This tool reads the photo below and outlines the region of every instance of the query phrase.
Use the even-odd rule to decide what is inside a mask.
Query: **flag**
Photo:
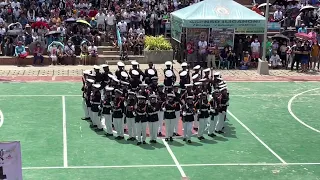
[[[119,28],[117,26],[117,34],[118,46],[121,46],[122,44],[122,42]]]
[[[0,142],[0,180],[22,180],[22,168],[21,155],[21,151],[20,142]]]

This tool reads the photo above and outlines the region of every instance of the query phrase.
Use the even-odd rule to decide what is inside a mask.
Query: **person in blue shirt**
[[[18,66],[22,64],[22,60],[26,58],[28,55],[28,53],[26,51],[25,46],[23,46],[22,41],[19,41],[16,47],[15,48],[15,55],[17,58],[17,64]]]
[[[307,28],[306,28],[304,23],[302,23],[300,28],[298,29],[298,33],[307,33]]]

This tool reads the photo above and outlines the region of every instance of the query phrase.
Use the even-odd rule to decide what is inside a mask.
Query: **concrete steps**
[[[120,53],[120,51],[103,51],[103,53],[101,54],[106,55],[119,55]],[[129,51],[131,52],[128,52],[128,55],[133,55],[133,52]]]

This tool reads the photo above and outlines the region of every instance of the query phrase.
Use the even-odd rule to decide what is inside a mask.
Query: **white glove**
[[[183,110],[182,116],[186,116],[186,112],[184,111]]]
[[[166,111],[166,108],[162,108],[163,111]]]

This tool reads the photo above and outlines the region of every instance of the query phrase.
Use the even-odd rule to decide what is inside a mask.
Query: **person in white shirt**
[[[141,24],[140,26],[137,30],[136,28],[136,32],[138,35],[141,34],[145,35],[145,30],[142,26]]]
[[[117,23],[119,24],[117,24],[119,28],[121,34],[125,34],[127,31],[127,24],[123,19],[119,22]]]
[[[297,31],[299,29],[301,25],[301,20],[303,19],[301,19],[303,15],[303,12],[299,12],[301,13],[296,17],[295,22],[295,26]]]
[[[92,41],[91,46],[88,47],[89,55],[89,64],[93,65],[96,64],[96,60],[98,56],[98,53],[97,48],[94,44],[94,41],[93,43]]]
[[[259,40],[258,42],[258,38],[254,38],[256,39],[251,43],[252,61],[257,63],[260,56],[260,48],[261,46]]]
[[[131,15],[129,11],[130,10],[124,10],[124,11],[122,15],[122,19],[123,17],[124,22],[126,22],[126,23],[130,28],[131,26],[130,27],[131,19]]]
[[[206,40],[205,41],[205,37],[204,33],[201,33],[200,37],[200,41],[198,42],[199,56],[199,63],[200,63],[204,64],[206,62],[207,56],[207,52],[208,44]],[[200,65],[202,64],[198,64]]]
[[[105,30],[105,23],[106,15],[102,12],[104,11],[100,10],[99,11],[95,17],[95,18],[97,22],[97,26],[100,27],[98,26],[102,27],[103,30]]]
[[[114,31],[116,19],[115,16],[111,10],[110,10],[107,16],[106,17],[107,31],[112,31],[110,30]]]
[[[70,40],[68,40],[67,45],[66,43],[64,51],[65,55],[65,61],[67,62],[65,62],[68,66],[68,64],[72,64],[74,65],[76,64],[75,60],[76,62],[75,50],[75,46],[74,46],[72,41]]]
[[[17,0],[13,0],[15,1],[11,2],[11,7],[13,8],[18,7],[16,8],[20,8],[20,2],[17,2]]]
[[[273,17],[274,15],[274,20],[277,22],[281,21],[283,18],[283,14],[280,8],[276,8],[278,9],[274,12]]]
[[[270,62],[272,68],[277,68],[281,66],[281,60],[278,54],[277,55],[277,51],[273,51],[273,53],[270,58],[269,62]]]

